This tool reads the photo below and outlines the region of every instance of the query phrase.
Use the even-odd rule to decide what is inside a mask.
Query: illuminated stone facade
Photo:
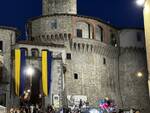
[[[91,17],[77,15],[73,15],[76,13],[76,0],[69,0],[67,5],[72,9],[73,13],[69,13],[68,9],[64,9],[64,12],[60,12],[58,8],[56,12],[46,11],[43,12],[43,16],[34,18],[29,20],[27,24],[27,30],[28,36],[26,41],[15,41],[11,47],[8,43],[10,54],[12,50],[11,58],[5,57],[8,59],[13,59],[8,63],[12,64],[12,69],[8,68],[13,72],[9,75],[10,84],[12,81],[11,77],[15,75],[14,74],[13,52],[15,48],[26,48],[27,52],[27,64],[32,65],[41,74],[41,50],[48,50],[53,52],[52,75],[52,86],[50,95],[48,97],[44,97],[44,102],[46,106],[49,103],[53,104],[53,95],[60,95],[60,101],[63,101],[62,97],[78,95],[86,96],[88,100],[92,106],[97,106],[96,103],[97,99],[108,97],[109,98],[114,99],[119,108],[125,108],[129,109],[132,108],[139,109],[143,110],[143,113],[149,113],[148,108],[149,104],[148,87],[148,83],[147,85],[148,78],[146,62],[146,57],[144,36],[143,29],[129,28],[120,29],[113,26],[98,19]],[[7,106],[12,105],[19,105],[19,98],[15,96],[14,91],[14,84],[12,84],[11,93],[12,100],[6,97],[7,101],[11,101],[11,103],[7,103]],[[33,57],[32,50],[37,50],[38,54],[37,58]],[[45,6],[48,0],[43,0],[43,9],[46,10],[48,6]],[[138,72],[142,72],[143,75],[140,79],[137,75]],[[60,4],[62,3],[55,0],[55,2]],[[75,3],[72,5],[68,5],[70,3]],[[2,36],[0,39],[4,39]],[[63,95],[65,90],[65,96]]]

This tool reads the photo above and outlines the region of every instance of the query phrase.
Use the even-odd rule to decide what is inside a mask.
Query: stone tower
[[[59,14],[77,14],[77,4],[76,6],[77,3],[76,2],[78,1],[74,0],[43,0],[43,15]]]

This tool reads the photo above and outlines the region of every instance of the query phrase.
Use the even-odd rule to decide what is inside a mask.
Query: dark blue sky
[[[142,8],[140,8],[135,4],[135,0],[78,0],[78,14],[97,17],[105,21],[109,21],[112,24],[119,27],[143,27],[143,23]],[[23,33],[25,24],[29,18],[36,16],[40,16],[42,11],[42,0],[1,0],[0,3],[0,25],[3,25],[16,27],[22,31]]]

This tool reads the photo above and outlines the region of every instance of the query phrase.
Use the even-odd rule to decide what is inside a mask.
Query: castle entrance
[[[26,82],[25,89],[24,93],[20,99],[20,102],[21,106],[27,106],[25,105],[31,106],[29,105],[34,105],[38,104],[38,105],[42,106],[42,102],[43,98],[42,93],[41,78],[42,74],[41,71],[35,68],[34,69],[33,71],[35,72],[31,75],[33,76],[27,76],[26,78]]]
[[[38,104],[42,103],[42,92],[41,87],[42,89],[41,84],[41,71],[40,71],[37,69],[35,69],[35,72],[33,77],[32,75],[31,86],[31,91],[30,102],[35,105]]]

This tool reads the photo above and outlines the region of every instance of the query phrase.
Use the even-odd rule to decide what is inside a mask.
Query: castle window
[[[101,40],[99,41],[103,42],[103,28],[99,26],[96,26],[96,40]]]
[[[106,58],[103,58],[103,63],[105,66],[106,62]]]
[[[32,57],[36,58],[39,57],[39,53],[38,49],[34,48],[35,49],[31,49],[31,53]]]
[[[0,52],[4,51],[3,50],[3,43],[4,42],[0,41]]]
[[[67,59],[70,60],[71,60],[71,53],[67,53],[66,56]]]
[[[5,106],[6,106],[6,94],[2,93],[0,95],[0,105]]]
[[[117,41],[116,37],[114,33],[111,33],[110,38],[110,43],[112,46],[116,46],[117,45]]]
[[[74,73],[74,79],[78,80],[76,79],[78,79],[78,74],[76,73]]]
[[[31,41],[34,41],[36,39],[33,37],[31,37]]]
[[[57,29],[57,20],[55,19],[51,21],[51,29]]]
[[[76,23],[76,34],[75,35],[80,38],[91,39],[93,39],[94,35],[94,29],[92,25],[90,23],[82,21],[80,21]]]
[[[77,29],[77,37],[83,38],[82,37],[82,29]]]
[[[137,41],[140,42],[142,41],[142,36],[140,32],[137,32]]]

